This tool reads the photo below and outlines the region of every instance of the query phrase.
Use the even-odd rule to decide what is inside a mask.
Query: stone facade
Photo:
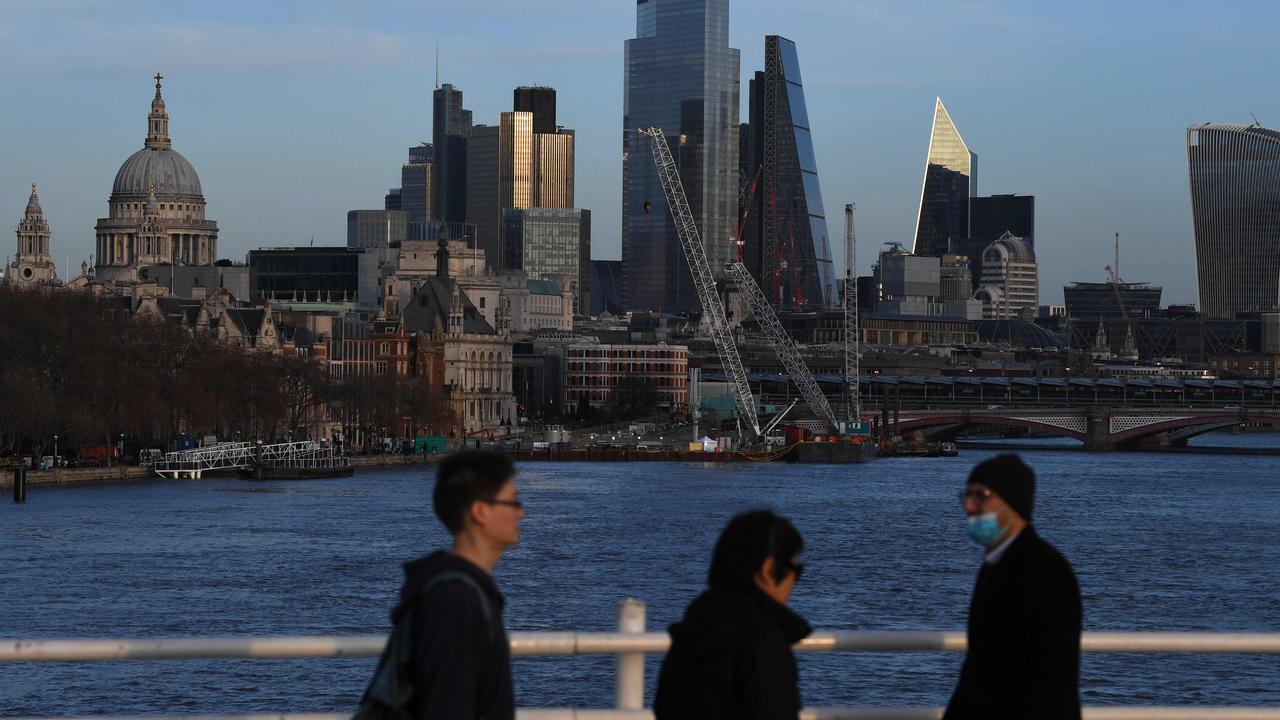
[[[56,268],[50,254],[51,229],[43,215],[37,192],[37,186],[33,182],[30,196],[22,219],[17,230],[17,250],[14,261],[9,265],[5,281],[16,288],[32,288],[52,285],[57,282]]]

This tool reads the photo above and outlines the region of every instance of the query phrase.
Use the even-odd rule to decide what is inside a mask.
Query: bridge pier
[[[1084,443],[1085,450],[1096,451],[1107,451],[1115,449],[1114,443],[1111,438],[1110,425],[1110,411],[1090,410],[1086,417],[1086,435]]]

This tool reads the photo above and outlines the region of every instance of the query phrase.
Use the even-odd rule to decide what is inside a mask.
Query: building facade
[[[534,120],[533,132],[539,134],[553,134],[557,133],[556,114],[556,92],[554,88],[539,86],[521,86],[516,88],[513,93],[513,110],[519,112],[527,112],[532,113]]]
[[[565,346],[565,406],[572,408],[584,403],[593,407],[603,407],[609,403],[618,384],[624,377],[638,377],[657,391],[659,408],[671,411],[688,403],[688,348],[682,345],[652,344],[615,344],[575,343]]]
[[[829,238],[795,42],[773,35],[765,37],[765,71],[756,73],[750,84],[750,122],[745,128],[749,136],[743,139],[740,178],[746,182],[743,211],[748,219],[739,240],[743,245],[744,262],[764,293],[775,305],[794,308],[830,307],[838,300]]]
[[[1110,283],[1075,282],[1063,288],[1065,304],[1064,312],[1067,317],[1078,320],[1108,320],[1160,316],[1162,288],[1145,283]]]
[[[15,288],[33,288],[52,285],[57,282],[56,268],[50,253],[51,233],[49,224],[44,217],[38,196],[37,187],[33,182],[23,217],[17,228],[17,251],[3,278],[6,283]]]
[[[1211,318],[1231,318],[1241,312],[1269,311],[1276,308],[1280,295],[1280,132],[1255,125],[1205,123],[1191,126],[1187,131],[1187,151],[1201,312]]]
[[[503,237],[504,257],[503,267],[509,270],[523,270],[529,278],[555,279],[569,277],[574,300],[575,313],[590,313],[590,211],[576,208],[529,208],[506,210],[504,217]]]
[[[350,210],[347,215],[347,247],[353,249],[398,247],[409,238],[410,213],[403,210]]]
[[[738,203],[740,62],[739,50],[729,47],[729,0],[648,0],[636,3],[637,36],[625,42],[624,60],[622,256],[624,271],[623,302],[628,309],[669,312],[699,311],[700,306],[653,160],[649,141],[637,132],[652,125],[662,129],[671,147],[711,267],[718,272],[735,253],[730,238],[736,224]]]
[[[501,271],[503,259],[501,244],[503,213],[506,208],[529,208],[533,200],[533,149],[532,114],[525,112],[503,112],[497,126],[474,125],[468,144],[466,213],[468,222],[475,227],[474,246],[483,251],[494,269]]]
[[[975,295],[983,304],[983,319],[1034,319],[1039,307],[1038,268],[1033,249],[1020,238],[1007,233],[983,251],[983,270],[979,288]]]
[[[1022,239],[1034,250],[1035,212],[1035,197],[1005,194],[970,198],[969,237],[956,246],[956,251],[967,255],[971,260],[972,278],[974,291],[981,276],[982,251],[1008,232]]]
[[[939,97],[936,102],[913,249],[914,254],[938,257],[959,250],[959,246],[969,237],[970,199],[976,192],[976,174],[977,156],[968,148]]]
[[[143,148],[126,159],[116,175],[109,201],[108,217],[99,219],[96,225],[95,278],[119,283],[147,281],[151,266],[162,264],[211,265],[217,260],[218,223],[206,218],[206,204],[198,175],[189,161],[173,149],[168,130],[169,119],[161,93],[161,76],[157,73],[155,91],[148,117],[148,131]],[[148,204],[154,195],[156,213],[152,218],[147,216]]]
[[[447,82],[434,90],[433,97],[433,218],[449,222],[466,222],[466,200],[468,140],[472,126],[472,112],[463,107],[463,92]]]

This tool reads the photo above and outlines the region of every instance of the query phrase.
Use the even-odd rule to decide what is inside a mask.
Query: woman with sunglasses
[[[768,720],[796,720],[801,707],[796,664],[792,645],[812,632],[805,620],[786,606],[791,593],[803,570],[799,557],[804,545],[801,536],[790,521],[766,509],[737,514],[723,531],[715,547],[706,590],[689,605],[682,620],[669,628],[673,643],[661,666],[654,706],[657,720],[701,719]]]

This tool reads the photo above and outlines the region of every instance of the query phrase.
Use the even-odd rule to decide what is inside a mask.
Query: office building
[[[522,86],[515,89],[513,95],[513,111],[533,113],[533,132],[539,134],[557,134],[556,113],[556,92],[554,88],[534,86]]]
[[[738,178],[744,183],[744,201],[748,224],[742,229],[743,261],[772,304],[792,308],[830,307],[838,300],[829,239],[795,42],[773,35],[765,37],[765,71],[756,73],[750,84],[750,123],[745,126],[748,137],[741,140],[741,171]]]
[[[736,224],[738,204],[740,60],[739,51],[728,46],[729,0],[645,0],[636,4],[637,36],[625,42],[624,59],[622,257],[624,268],[624,303],[628,309],[676,313],[700,311],[691,276],[666,203],[648,139],[638,133],[641,128],[661,127],[671,148],[711,267],[716,273],[735,255],[730,239]]]
[[[433,218],[450,222],[464,222],[466,218],[466,180],[468,141],[472,126],[472,112],[463,107],[463,92],[447,83],[434,90],[433,98]]]
[[[1237,313],[1274,310],[1280,297],[1280,132],[1255,125],[1205,123],[1191,126],[1187,131],[1187,147],[1200,305],[1204,316],[1211,318],[1234,318]]]
[[[572,343],[565,347],[565,362],[564,385],[566,407],[572,409],[586,406],[603,407],[610,402],[619,383],[625,378],[632,377],[639,378],[656,391],[658,408],[671,411],[686,404],[688,400],[688,347],[684,345]]]
[[[596,316],[607,314],[618,316],[624,312],[621,296],[622,280],[622,263],[618,260],[593,260],[589,261],[591,266],[590,293],[591,304],[589,315]]]
[[[401,166],[401,186],[399,190],[398,207],[389,209],[398,209],[407,212],[410,226],[409,233],[413,239],[425,239],[425,226],[433,217],[434,200],[433,195],[434,158],[433,145],[423,144],[409,149],[409,161]]]
[[[959,246],[969,236],[970,198],[976,194],[976,174],[977,156],[968,149],[939,96],[936,101],[931,137],[923,183],[913,250],[914,254],[940,257],[947,253],[959,251]]]
[[[1027,243],[1009,232],[983,250],[983,268],[978,290],[974,295],[983,303],[983,319],[1034,319],[1039,305],[1038,278],[1038,267],[1033,249]]]
[[[250,297],[288,304],[321,304],[373,308],[381,304],[377,253],[359,249],[336,247],[292,247],[251,250],[248,255]]]
[[[505,270],[523,270],[530,279],[568,280],[574,300],[574,311],[579,313],[590,312],[590,211],[576,208],[527,208],[506,210],[504,215],[503,242],[504,257],[502,265]]]
[[[1007,233],[1022,239],[1035,251],[1035,197],[1031,196],[1006,194],[970,198],[969,237],[959,244],[953,243],[955,250],[970,257],[975,290],[981,275],[982,252],[991,244]]]
[[[506,209],[531,207],[533,198],[533,147],[532,114],[527,112],[503,112],[496,126],[477,125],[473,127],[468,147],[466,208],[467,222],[475,226],[474,247],[483,250],[494,269],[502,269],[503,256],[501,244],[503,214]]]
[[[1156,317],[1160,315],[1162,288],[1148,283],[1076,282],[1063,288],[1066,316],[1074,320],[1110,320],[1132,318]]]
[[[347,215],[347,248],[377,248],[398,247],[407,239],[410,214],[402,210],[350,210]]]
[[[532,173],[533,183],[532,207],[549,208],[572,208],[574,203],[575,136],[572,130],[563,130],[552,134],[534,132],[533,137]]]

